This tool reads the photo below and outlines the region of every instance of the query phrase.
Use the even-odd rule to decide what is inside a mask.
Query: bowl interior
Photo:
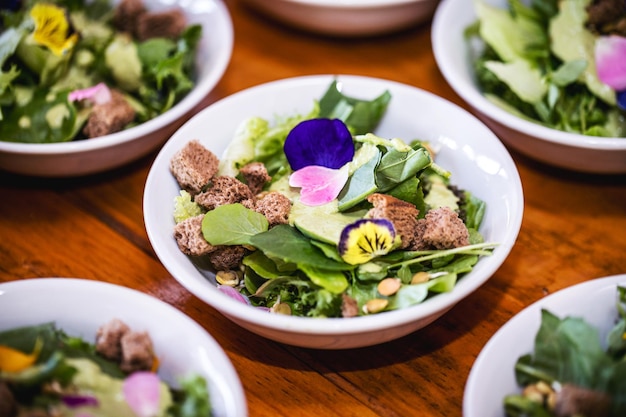
[[[481,351],[472,368],[464,392],[463,417],[501,417],[505,414],[501,404],[506,395],[521,392],[515,380],[514,367],[519,356],[532,352],[535,336],[541,324],[541,309],[546,309],[561,318],[569,316],[581,317],[599,330],[599,338],[605,339],[617,316],[617,311],[615,305],[616,285],[626,285],[626,275],[618,275],[609,277],[591,280],[556,292],[527,307],[515,316],[496,332]]]
[[[169,383],[175,386],[181,378],[193,372],[202,375],[208,382],[211,400],[217,416],[228,417],[242,416],[247,413],[246,402],[240,381],[226,354],[212,337],[198,324],[175,308],[155,298],[131,289],[107,283],[78,279],[54,278],[38,278],[0,284],[0,330],[45,323],[53,321],[68,334],[83,338],[90,343],[94,342],[97,328],[114,318],[120,318],[136,331],[148,331],[154,343],[155,350],[160,362],[160,374]]]
[[[521,224],[523,197],[519,176],[511,157],[491,131],[464,110],[440,98],[419,89],[390,81],[364,77],[343,75],[336,77],[346,94],[363,98],[372,98],[389,89],[392,97],[388,110],[376,132],[380,136],[390,138],[398,137],[408,141],[415,138],[430,141],[441,150],[436,163],[452,171],[452,182],[471,191],[487,202],[487,213],[481,230],[487,241],[500,243],[492,256],[482,259],[472,273],[461,279],[452,293],[438,295],[422,304],[407,309],[351,319],[312,320],[307,318],[265,314],[240,304],[223,295],[215,288],[212,273],[199,270],[178,248],[172,233],[174,223],[172,215],[173,199],[179,192],[179,187],[168,169],[171,156],[191,140],[198,139],[220,157],[237,127],[247,117],[258,116],[272,120],[276,116],[308,113],[313,105],[313,101],[321,97],[333,79],[332,74],[287,79],[251,88],[224,99],[199,113],[177,131],[161,150],[150,171],[144,193],[144,219],[149,238],[160,260],[173,276],[190,291],[228,316],[249,324],[251,329],[261,327],[296,333],[347,335],[405,325],[445,310],[475,289],[493,274],[504,260],[514,243]]]

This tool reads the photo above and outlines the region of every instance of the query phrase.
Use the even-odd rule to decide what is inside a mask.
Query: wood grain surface
[[[520,237],[506,261],[487,283],[430,326],[393,342],[368,348],[340,351],[320,351],[287,346],[264,339],[234,325],[182,288],[158,261],[147,238],[142,217],[143,187],[156,152],[119,170],[83,178],[65,179],[39,179],[0,172],[0,282],[36,277],[76,277],[110,282],[136,288],[176,306],[201,324],[221,344],[236,368],[245,390],[250,416],[362,416],[461,416],[464,385],[475,358],[496,330],[525,306],[564,287],[595,278],[626,273],[626,177],[582,175],[545,166],[511,152],[519,170],[525,194],[525,210]],[[200,107],[248,87],[277,79],[310,74],[357,74],[390,79],[426,89],[466,108],[441,75],[432,54],[429,22],[399,33],[372,38],[338,39],[306,33],[272,22],[234,0],[227,2],[234,23],[235,43],[231,62],[222,80]]]

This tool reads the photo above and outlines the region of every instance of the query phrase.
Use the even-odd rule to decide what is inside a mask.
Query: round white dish
[[[232,53],[234,38],[232,23],[228,10],[221,0],[191,0],[174,4],[169,0],[144,0],[144,4],[151,10],[161,10],[177,7],[183,8],[189,22],[202,25],[203,35],[197,51],[197,77],[195,86],[188,95],[168,111],[147,122],[127,130],[93,139],[61,143],[32,144],[0,141],[0,169],[19,174],[46,177],[68,177],[92,174],[116,168],[142,157],[158,147],[184,122],[183,118],[189,114],[209,93],[219,81],[227,68]]]
[[[467,51],[467,44],[463,36],[464,29],[477,20],[473,2],[466,0],[442,0],[433,18],[432,33],[432,43],[437,65],[447,81],[460,97],[468,103],[476,113],[499,137],[508,146],[525,155],[550,165],[581,172],[603,174],[613,174],[626,173],[626,138],[607,138],[587,136],[559,131],[520,118],[499,107],[488,100],[477,87]],[[508,2],[504,0],[485,0],[490,4],[503,8],[508,8]]]
[[[132,289],[108,283],[72,278],[38,278],[10,282],[0,284],[0,330],[52,322],[70,335],[82,338],[88,342],[94,343],[97,329],[116,317],[123,321],[136,331],[147,331],[152,339],[160,364],[159,374],[170,384],[175,385],[180,378],[194,372],[204,377],[208,383],[211,402],[216,417],[239,417],[247,415],[247,403],[240,380],[226,354],[213,338],[198,324],[183,313],[166,303],[148,295]]]
[[[265,14],[290,25],[313,32],[329,35],[346,36],[359,36],[376,35],[401,30],[425,22],[431,18],[435,10],[439,0],[270,0],[245,0],[249,5]]]
[[[500,243],[491,256],[481,259],[472,272],[461,279],[452,292],[438,295],[417,306],[397,311],[347,319],[317,319],[271,314],[240,304],[217,290],[209,279],[212,275],[204,276],[179,249],[173,235],[173,200],[179,193],[179,186],[168,168],[172,156],[190,140],[198,139],[220,157],[239,124],[248,117],[258,116],[273,120],[275,116],[309,113],[314,101],[322,96],[335,76],[331,75],[316,75],[280,80],[248,89],[221,100],[198,114],[177,131],[161,150],[149,172],[144,193],[144,219],[149,239],[158,257],[171,274],[190,291],[239,325],[268,338],[288,344],[314,348],[339,349],[373,345],[401,337],[429,324],[485,282],[504,261],[514,244],[521,225],[523,209],[523,194],[519,175],[509,154],[494,134],[472,115],[452,103],[417,88],[391,81],[366,77],[342,75],[336,77],[345,93],[354,97],[373,98],[388,89],[392,97],[387,112],[376,131],[381,137],[418,138],[429,141],[442,148],[437,159],[439,164],[452,172],[452,181],[461,187],[470,190],[487,203],[487,210],[481,230],[486,241]]]
[[[541,310],[546,309],[561,318],[569,316],[581,317],[599,330],[599,336],[604,340],[618,315],[615,305],[616,285],[626,286],[626,275],[616,275],[603,278],[595,279],[560,290],[530,305],[516,315],[495,333],[480,352],[471,370],[465,387],[463,405],[463,417],[504,417],[503,400],[506,395],[520,392],[515,380],[514,367],[519,357],[533,351],[535,336],[541,325]]]

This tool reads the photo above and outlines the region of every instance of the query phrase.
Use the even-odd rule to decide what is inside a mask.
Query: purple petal
[[[155,373],[142,371],[133,373],[124,380],[122,388],[125,400],[129,406],[138,417],[152,417],[157,415],[159,411],[160,395],[160,379]]]
[[[355,151],[352,136],[346,125],[340,119],[312,119],[301,122],[292,129],[285,140],[284,151],[292,170],[296,171],[307,166],[314,165],[335,169],[339,168],[352,160]]]
[[[62,402],[70,408],[74,408],[78,407],[87,406],[97,407],[99,405],[99,401],[96,397],[88,395],[72,394],[67,394],[62,396]]]
[[[244,304],[248,304],[249,306],[250,302],[249,299],[239,292],[239,291],[232,287],[227,285],[218,285],[217,287],[219,291],[220,291],[224,294]]]
[[[293,187],[301,187],[300,200],[304,205],[315,206],[322,205],[330,202],[338,196],[349,177],[347,169],[332,169],[321,166],[307,166],[292,173],[289,179],[289,185]]]
[[[619,36],[614,35],[597,38],[595,48],[595,56],[598,78],[605,84],[617,91],[621,91],[626,90],[626,38]]]
[[[626,110],[626,90],[622,91],[617,93],[617,104],[620,109],[625,110]]]

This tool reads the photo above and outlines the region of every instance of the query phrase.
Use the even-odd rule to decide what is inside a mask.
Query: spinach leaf
[[[338,81],[334,80],[325,93],[319,101],[320,113],[319,117],[326,118],[339,118],[351,129],[353,134],[357,135],[372,132],[379,123],[383,116],[391,99],[390,91],[386,91],[376,98],[372,100],[364,100],[344,95],[340,90]]]
[[[245,207],[239,203],[219,206],[205,214],[202,221],[202,232],[205,239],[212,245],[249,245],[252,237],[267,230],[269,226],[269,224],[265,216],[259,213]]]
[[[294,228],[287,225],[278,225],[265,232],[250,237],[249,243],[265,253],[271,259],[277,258],[285,262],[297,264],[299,268],[303,267],[308,268],[317,268],[330,271],[348,271],[355,268],[352,265],[327,258],[311,241]]]

